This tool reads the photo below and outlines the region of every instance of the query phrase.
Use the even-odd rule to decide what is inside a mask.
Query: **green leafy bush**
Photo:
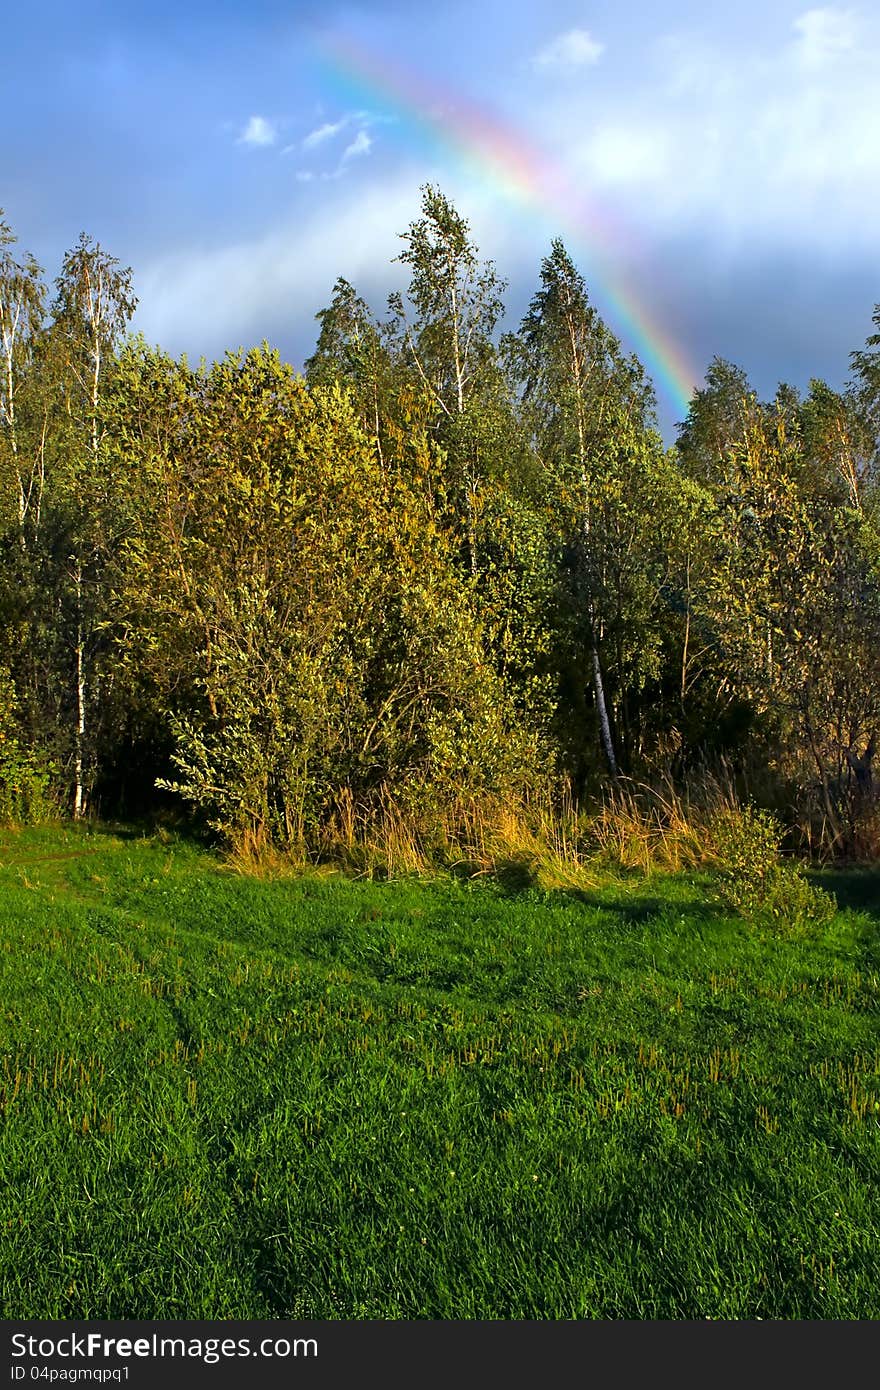
[[[773,923],[789,931],[826,924],[836,911],[836,902],[831,895],[811,886],[799,864],[784,861],[781,856],[782,828],[778,820],[768,811],[747,805],[727,808],[717,813],[710,826],[720,894],[723,901],[749,919]]]
[[[52,769],[33,752],[22,746],[18,733],[16,718],[17,702],[14,685],[8,672],[0,667],[0,824],[28,824],[47,819],[52,810],[49,789]]]

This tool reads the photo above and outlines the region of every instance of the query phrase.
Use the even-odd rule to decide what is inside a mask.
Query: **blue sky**
[[[85,229],[133,270],[140,303],[135,326],[170,351],[208,357],[267,338],[298,366],[314,345],[316,312],[328,302],[336,276],[345,274],[381,313],[388,290],[402,284],[398,235],[418,213],[420,184],[438,182],[471,222],[480,249],[508,278],[508,321],[513,327],[527,305],[551,236],[560,231],[608,320],[616,329],[614,283],[700,373],[715,353],[741,364],[764,395],[782,378],[804,387],[813,374],[842,385],[850,351],[863,344],[880,291],[880,14],[874,0],[840,6],[753,0],[716,9],[693,3],[521,3],[490,0],[417,6],[392,0],[361,4],[139,0],[110,4],[46,0],[38,7],[14,6],[4,20],[7,127],[0,157],[0,204],[20,239],[54,277],[64,252]],[[546,156],[606,228],[602,247],[564,205],[511,197],[485,158],[475,163],[441,135],[476,112]],[[357,91],[325,55],[346,38],[423,89],[434,133],[378,92]],[[680,411],[663,395],[659,414],[667,437]]]

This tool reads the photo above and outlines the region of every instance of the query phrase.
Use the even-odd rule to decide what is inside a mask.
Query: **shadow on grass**
[[[668,898],[657,896],[622,897],[611,893],[594,890],[566,889],[557,891],[567,899],[608,914],[617,916],[622,922],[631,925],[642,925],[661,916],[669,917],[670,912],[677,913],[691,922],[707,923],[728,916],[720,905],[697,899],[673,902]]]
[[[513,857],[499,863],[494,876],[499,889],[504,896],[513,897],[529,890],[537,885],[537,877],[533,863],[529,857]]]
[[[489,883],[504,897],[516,897],[538,886],[534,862],[531,856],[521,855],[498,861],[490,872],[477,861],[465,859],[446,865],[446,871],[452,879],[464,884]]]
[[[847,908],[867,913],[880,919],[880,871],[860,869],[834,869],[809,873],[811,883],[834,895],[841,910]]]
[[[634,881],[646,882],[640,874],[626,875],[605,887],[590,888],[560,887],[541,890],[536,863],[530,855],[518,855],[498,862],[490,875],[470,862],[460,862],[451,869],[451,876],[465,882],[483,881],[490,884],[499,895],[506,898],[517,898],[537,889],[545,901],[566,902],[597,910],[629,926],[640,926],[656,918],[678,914],[702,925],[731,915],[722,906],[697,892],[684,898],[633,892]]]

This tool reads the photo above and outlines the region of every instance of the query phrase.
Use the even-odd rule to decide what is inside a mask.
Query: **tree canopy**
[[[345,823],[394,808],[428,835],[466,805],[502,806],[567,787],[588,798],[623,776],[677,775],[722,756],[782,805],[810,844],[849,854],[877,848],[880,813],[872,768],[880,715],[880,307],[843,391],[815,379],[804,395],[785,383],[762,402],[741,367],[714,357],[671,450],[658,437],[651,381],[602,318],[565,244],[554,240],[538,270],[536,289],[519,329],[501,334],[506,283],[474,244],[468,222],[439,189],[427,184],[398,256],[410,279],[378,318],[354,285],[339,277],[319,318],[315,349],[301,377],[267,344],[196,369],[127,332],[136,300],[130,271],[84,234],[64,258],[54,294],[0,215],[0,815],[34,814],[52,798],[72,813],[139,814],[172,802],[220,835],[312,855]]]

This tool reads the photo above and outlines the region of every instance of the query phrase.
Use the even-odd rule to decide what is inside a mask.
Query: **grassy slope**
[[[38,830],[0,837],[0,1288],[5,1316],[90,1317],[544,1318],[549,1317],[879,1317],[880,947],[870,879],[842,885],[865,902],[808,943],[764,937],[711,906],[705,884],[684,878],[612,882],[596,892],[506,895],[489,885],[355,883],[336,878],[260,882],[232,876],[204,854],[185,846]]]

